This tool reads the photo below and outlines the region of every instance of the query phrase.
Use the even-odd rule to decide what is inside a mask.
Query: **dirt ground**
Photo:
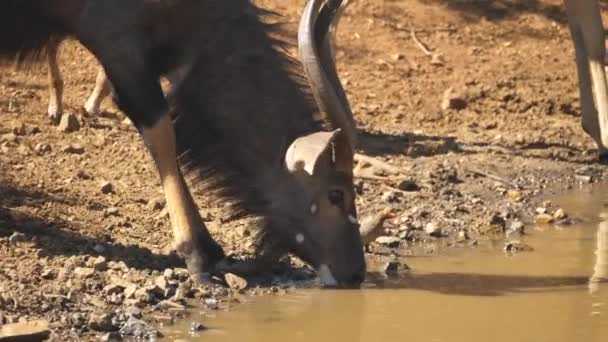
[[[387,222],[384,236],[370,245],[369,260],[383,260],[388,254],[434,253],[439,247],[474,246],[478,240],[505,235],[506,230],[532,227],[539,202],[552,193],[605,179],[605,168],[597,162],[595,146],[580,128],[580,111],[573,49],[560,0],[511,1],[419,0],[353,0],[339,28],[337,61],[361,134],[360,153],[382,160],[399,169],[399,174],[370,174],[357,180],[361,217],[391,207],[398,217]],[[200,304],[206,310],[229,307],[245,294],[280,293],[310,275],[306,270],[278,274],[242,292],[222,286],[199,287],[191,284],[180,261],[171,254],[171,231],[157,174],[137,132],[109,100],[105,100],[103,117],[85,117],[80,109],[93,87],[97,65],[92,55],[72,40],[63,45],[60,61],[65,80],[65,112],[79,114],[82,128],[74,133],[62,133],[47,119],[46,65],[18,71],[8,68],[0,69],[0,324],[43,318],[49,321],[56,340],[109,338],[129,320],[140,318],[157,328],[187,314],[184,304]],[[228,253],[247,256],[252,250],[251,220],[238,219],[197,192],[197,200],[207,224]],[[280,12],[295,24],[304,1],[259,0],[261,4]],[[449,88],[453,99],[451,108],[441,108]],[[109,194],[101,190],[104,181],[113,185]],[[569,223],[557,213],[555,223]]]

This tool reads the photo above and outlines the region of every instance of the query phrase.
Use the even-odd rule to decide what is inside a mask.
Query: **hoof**
[[[189,248],[186,246],[182,246],[182,248],[178,248],[179,254],[182,255],[192,279],[201,284],[207,284],[211,282],[211,279],[214,273],[215,267],[219,262],[225,258],[225,255],[221,247],[213,241],[202,246],[197,246],[197,248]]]
[[[58,125],[60,121],[62,115],[58,112],[53,112],[49,111],[48,114],[49,119],[52,124],[54,125]]]

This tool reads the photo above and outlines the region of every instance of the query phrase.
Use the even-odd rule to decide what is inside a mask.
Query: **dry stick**
[[[414,30],[411,31],[411,36],[413,40],[423,53],[428,56],[431,57],[433,56],[432,52],[428,49],[424,43],[423,43],[418,39]]]
[[[502,177],[482,171],[482,170],[472,168],[468,168],[467,171],[499,182],[517,189],[517,185],[507,180]]]

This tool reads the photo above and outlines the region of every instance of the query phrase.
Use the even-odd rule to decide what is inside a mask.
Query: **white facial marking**
[[[316,204],[317,203],[313,203],[310,207],[310,212],[313,216],[314,215],[317,213],[318,208]]]
[[[357,224],[358,222],[357,218],[353,215],[349,214],[348,216],[348,220],[353,224]]]
[[[304,242],[305,238],[303,234],[299,233],[295,235],[295,238],[296,242],[300,244]]]
[[[324,264],[321,264],[317,272],[320,280],[323,285],[332,286],[336,286],[337,282],[331,273],[331,272],[328,266]]]

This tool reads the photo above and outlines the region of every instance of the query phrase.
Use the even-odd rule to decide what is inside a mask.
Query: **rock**
[[[248,285],[247,281],[244,279],[232,273],[228,273],[226,274],[225,275],[225,280],[229,287],[234,290],[239,291],[244,290]]]
[[[390,261],[386,263],[384,267],[384,273],[387,275],[392,276],[397,274],[399,270],[399,263],[396,261]]]
[[[74,274],[80,277],[84,278],[88,278],[93,276],[96,272],[94,268],[84,267],[76,267],[74,270]]]
[[[182,282],[188,280],[190,276],[190,275],[187,269],[185,268],[176,268],[173,270],[175,278],[176,279]]]
[[[18,243],[27,241],[27,238],[25,234],[18,232],[14,232],[9,238],[9,242],[12,244],[18,244]]]
[[[99,336],[99,340],[102,342],[109,342],[122,341],[122,337],[121,336],[118,332],[114,331],[115,332],[109,332]]]
[[[508,224],[507,229],[507,235],[516,234],[523,234],[524,232],[524,223],[518,220],[513,220]]]
[[[153,339],[157,338],[162,337],[161,333],[149,324],[143,321],[133,317],[129,317],[126,323],[120,328],[119,333],[123,336],[128,336],[143,339]]]
[[[219,307],[218,300],[212,297],[210,298],[205,298],[204,301],[205,305],[210,309],[213,310],[217,310]]]
[[[388,192],[384,192],[381,197],[382,201],[386,202],[387,203],[392,203],[398,201],[399,196],[400,197],[398,193],[394,191],[386,191]]]
[[[40,155],[50,152],[52,150],[50,145],[46,143],[37,143],[34,148],[34,152]]]
[[[426,224],[424,229],[427,234],[433,236],[440,236],[441,234],[441,228],[438,227],[435,223],[431,222],[430,222]]]
[[[548,214],[540,214],[536,216],[535,215],[534,221],[535,223],[540,224],[547,224],[552,222],[554,217]]]
[[[17,123],[15,123],[12,127],[12,133],[18,136],[23,136],[27,134],[27,129],[25,124],[21,122]]]
[[[106,294],[109,295],[121,293],[125,290],[124,286],[121,284],[116,283],[112,283],[105,286],[102,291]]]
[[[93,249],[96,253],[100,253],[100,254],[105,252],[106,248],[102,245],[100,244],[96,244],[93,248]]]
[[[461,242],[469,239],[468,233],[464,230],[460,230],[458,233],[457,237],[457,241]]]
[[[519,191],[515,190],[511,190],[507,192],[507,195],[514,201],[518,202],[522,200],[523,198],[523,194]]]
[[[108,264],[106,258],[102,256],[98,256],[93,262],[93,268],[97,271],[103,271],[107,270],[108,266]]]
[[[95,313],[91,315],[88,323],[88,327],[93,330],[98,331],[104,332],[117,330],[117,327],[113,323],[112,315],[107,313]]]
[[[578,175],[578,174],[574,176],[577,181],[581,183],[591,183],[592,181],[592,177],[587,175]]]
[[[74,143],[76,144],[71,144],[67,146],[65,146],[62,150],[62,152],[72,154],[83,154],[85,151],[85,149],[83,145]]]
[[[508,253],[527,252],[533,251],[534,249],[530,246],[522,242],[518,241],[510,241],[506,243],[504,247],[504,251]]]
[[[117,262],[111,262],[109,263],[109,267],[114,270],[125,272],[129,272],[129,268],[124,261],[119,261]]]
[[[400,244],[401,240],[397,237],[389,236],[381,236],[377,238],[376,238],[375,242],[379,244],[384,245],[388,247],[396,247]]]
[[[17,143],[18,141],[17,135],[13,133],[6,133],[8,134],[4,134],[0,135],[0,142],[8,142]]]
[[[209,329],[202,324],[197,322],[192,322],[190,326],[190,332],[196,332],[201,331]]]
[[[50,335],[49,323],[45,320],[37,320],[33,321],[22,322],[0,325],[0,342],[17,341],[42,341],[47,339]]]
[[[552,215],[555,220],[561,220],[567,218],[567,215],[562,208],[558,208]]]
[[[100,192],[104,194],[108,194],[113,192],[113,184],[107,181],[102,181],[100,185]]]
[[[129,316],[130,316],[134,317],[138,319],[142,317],[142,311],[140,308],[133,306],[131,306],[125,309],[125,313]]]
[[[78,131],[80,128],[80,124],[76,116],[76,115],[69,113],[62,115],[61,119],[57,128],[60,131],[68,133],[71,132]]]
[[[550,208],[552,206],[552,202],[549,200],[545,200],[544,202],[543,200],[542,207],[545,208]]]
[[[148,201],[147,206],[149,210],[154,211],[161,210],[165,207],[166,203],[166,201],[164,197],[158,197]]]
[[[402,180],[398,185],[398,189],[402,190],[407,192],[420,191],[420,187],[417,185],[415,181],[411,180]]]
[[[104,210],[104,215],[105,217],[114,216],[119,216],[119,209],[116,207],[109,207]]]
[[[535,211],[538,214],[543,214],[547,213],[547,208],[545,207],[538,207],[540,208],[536,208]]]
[[[165,269],[163,273],[163,276],[167,279],[175,279],[174,277],[174,273],[173,269]]]
[[[137,286],[134,284],[130,284],[124,288],[124,292],[125,298],[134,298],[137,291]]]
[[[465,98],[456,94],[453,88],[449,88],[443,93],[443,98],[441,104],[441,109],[446,110],[450,109],[459,110],[466,108],[467,102]]]

